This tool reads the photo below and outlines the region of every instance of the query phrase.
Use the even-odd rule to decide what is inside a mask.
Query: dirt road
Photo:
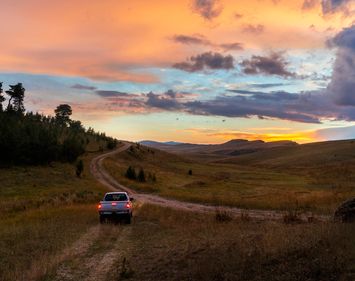
[[[224,211],[233,216],[239,217],[246,214],[249,218],[264,220],[280,220],[285,216],[285,212],[278,211],[242,209],[234,207],[216,206],[207,205],[195,203],[184,202],[172,199],[165,198],[155,195],[139,193],[119,183],[104,169],[103,164],[104,159],[124,151],[132,145],[128,143],[124,143],[124,145],[115,151],[103,154],[93,159],[90,166],[91,172],[97,180],[106,186],[112,191],[125,191],[136,199],[143,203],[155,204],[161,206],[188,211],[204,213],[215,212],[217,211],[215,210]],[[302,220],[307,221],[313,219],[324,221],[331,219],[327,216],[316,216],[309,214],[303,214],[298,217]]]
[[[61,260],[54,274],[50,276],[50,280],[57,281],[74,281],[78,280],[93,281],[103,281],[108,280],[107,276],[110,271],[117,270],[119,264],[129,253],[131,246],[131,242],[129,238],[131,231],[131,227],[127,227],[122,225],[117,225],[109,224],[107,225],[102,225],[94,226],[70,247],[66,249],[62,254]]]

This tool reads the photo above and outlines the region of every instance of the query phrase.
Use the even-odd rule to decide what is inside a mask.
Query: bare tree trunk
[[[9,100],[7,107],[7,111],[10,107],[11,102],[13,98],[12,96]]]

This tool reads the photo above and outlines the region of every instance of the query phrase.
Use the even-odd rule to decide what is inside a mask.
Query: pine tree
[[[139,173],[137,178],[139,182],[145,182],[146,181],[145,176],[144,170],[142,169],[140,169]]]
[[[126,172],[126,175],[125,175],[128,179],[135,180],[137,177],[135,171],[135,169],[133,167],[129,166]]]
[[[80,178],[84,169],[84,165],[82,160],[81,159],[77,162],[76,167],[76,176]]]
[[[3,105],[1,104],[5,101],[5,97],[1,94],[3,94],[2,84],[4,83],[0,82],[0,112],[4,111],[3,110]]]
[[[22,85],[22,83],[19,83],[15,85],[9,85],[10,89],[6,91],[6,95],[7,93],[10,97],[8,104],[7,111],[13,111],[17,113],[23,114],[25,111],[24,103],[24,98],[25,90]],[[11,103],[12,101],[12,105]]]
[[[54,110],[57,122],[61,125],[63,125],[67,126],[70,122],[70,115],[72,115],[72,110],[70,105],[66,104],[61,104]]]

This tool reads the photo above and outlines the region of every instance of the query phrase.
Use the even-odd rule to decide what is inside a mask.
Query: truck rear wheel
[[[126,219],[126,224],[131,224],[131,215],[128,215]]]
[[[102,215],[101,214],[99,218],[100,224],[103,224],[105,221],[105,217]]]

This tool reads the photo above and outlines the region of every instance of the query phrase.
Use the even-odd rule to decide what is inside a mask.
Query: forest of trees
[[[26,112],[24,104],[25,90],[21,83],[14,85],[10,85],[8,90],[4,92],[0,82],[0,166],[4,167],[14,165],[39,165],[48,164],[53,161],[72,162],[76,161],[78,157],[84,153],[87,145],[92,140],[105,142],[107,148],[112,149],[117,145],[116,139],[108,137],[103,133],[97,133],[91,127],[87,130],[83,127],[80,121],[71,120],[72,108],[67,104],[61,104],[54,110],[55,116],[46,116],[38,113]]]

